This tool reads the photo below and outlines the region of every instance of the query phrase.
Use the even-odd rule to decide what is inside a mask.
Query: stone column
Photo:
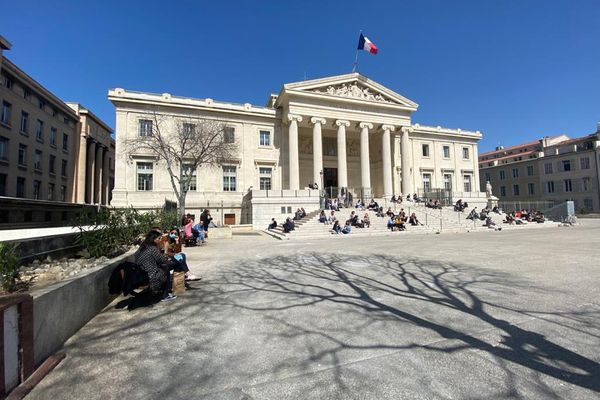
[[[361,153],[360,157],[361,173],[361,183],[363,191],[363,198],[368,200],[371,196],[370,168],[369,141],[369,129],[373,128],[372,123],[362,122],[358,125],[361,129],[360,138],[360,149]]]
[[[102,185],[101,204],[108,205],[109,178],[109,171],[110,167],[109,162],[109,148],[104,148],[103,156],[102,169]]]
[[[297,190],[300,188],[299,181],[299,164],[298,141],[298,122],[302,122],[302,117],[297,115],[288,114],[289,128],[289,135],[288,139],[289,151],[289,189],[293,190]]]
[[[87,142],[87,156],[86,179],[86,189],[85,202],[91,205],[94,201],[95,164],[95,159],[96,143],[93,139]]]
[[[77,182],[76,183],[77,191],[75,197],[75,203],[85,203],[86,199],[86,176],[87,154],[87,138],[85,134],[81,134],[80,139],[79,148],[78,165],[76,169]]]
[[[402,127],[401,152],[401,160],[402,188],[402,192],[404,196],[414,193],[413,189],[411,167],[412,169],[412,154],[411,143],[409,137],[409,133],[412,132],[412,128],[408,127]]]
[[[383,179],[383,195],[385,199],[390,199],[393,193],[392,174],[391,150],[390,137],[390,132],[394,131],[395,127],[390,125],[382,125],[383,132],[382,141],[382,157]]]
[[[313,129],[313,183],[317,183],[322,191],[321,174],[323,169],[322,148],[322,124],[326,124],[326,120],[323,118],[311,117],[311,123],[314,124]]]
[[[101,188],[102,178],[103,146],[99,142],[96,146],[95,174],[94,177],[94,195],[93,200],[94,204],[99,204],[101,199],[101,195],[102,187]]]
[[[347,188],[348,184],[347,175],[346,143],[346,128],[350,126],[350,122],[345,120],[338,120],[334,123],[338,126],[337,135],[337,146],[338,168],[338,188]]]
[[[471,187],[472,192],[479,192],[480,190],[480,181],[478,157],[478,148],[477,144],[474,144],[472,148],[473,150],[473,181]]]

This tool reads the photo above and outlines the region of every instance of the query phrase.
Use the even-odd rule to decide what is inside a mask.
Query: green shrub
[[[176,224],[177,216],[175,211],[158,210],[142,213],[133,208],[110,208],[102,211],[93,217],[84,212],[80,217],[76,226],[80,233],[76,242],[89,252],[92,257],[109,256],[114,256],[121,246],[128,246],[136,242],[140,236],[145,235],[152,227],[157,226],[163,229],[167,229]]]
[[[16,290],[20,276],[19,272],[20,258],[18,250],[18,244],[14,243],[10,243],[0,242],[0,277],[2,289],[7,292],[12,292]]]

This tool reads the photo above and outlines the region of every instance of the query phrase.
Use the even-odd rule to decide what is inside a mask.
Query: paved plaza
[[[279,241],[256,234],[237,235],[231,240],[213,240],[206,246],[187,250],[193,272],[204,277],[176,301],[130,311],[114,308],[120,298],[83,328],[64,346],[68,357],[31,392],[27,399],[404,399],[600,399],[600,220],[585,220],[577,227],[432,235],[399,235],[391,237],[332,237],[325,240]]]

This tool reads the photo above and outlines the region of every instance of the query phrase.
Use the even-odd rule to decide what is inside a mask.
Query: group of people
[[[505,219],[503,222],[510,224],[515,224],[520,225],[528,222],[545,223],[545,218],[543,213],[539,211],[531,210],[527,210],[523,209],[523,210],[510,213],[507,214]]]
[[[402,207],[397,215],[389,208],[385,215],[389,218],[387,224],[387,228],[392,231],[396,230],[401,231],[406,231],[406,225],[409,224],[413,226],[422,225],[414,212],[408,217],[406,213]]]
[[[182,222],[184,229],[184,243],[188,246],[193,246],[197,245],[199,240],[202,243],[206,243],[206,239],[208,236],[208,231],[212,218],[208,209],[205,209],[200,216],[200,223],[196,223],[193,215],[188,213],[183,217]]]
[[[468,203],[462,201],[464,200],[460,199],[455,203],[454,207],[454,211],[458,212],[462,212],[466,209],[468,208]]]
[[[156,227],[152,228],[145,237],[140,246],[134,255],[135,264],[148,275],[148,292],[153,299],[161,301],[168,301],[175,300],[177,296],[172,293],[172,274],[177,272],[184,273],[185,281],[190,281],[198,279],[190,270],[187,264],[187,258],[185,253],[181,252],[183,238],[179,227],[173,226],[170,230],[162,231],[160,227]],[[188,215],[185,216],[186,226],[194,219]]]
[[[411,201],[417,203],[424,201],[415,193],[412,196],[409,194],[406,195],[406,201]],[[394,194],[390,200],[392,203],[400,204],[403,202],[404,198],[402,194],[396,196]]]

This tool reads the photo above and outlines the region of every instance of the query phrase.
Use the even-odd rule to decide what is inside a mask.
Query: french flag
[[[375,44],[373,43],[366,37],[361,33],[359,39],[358,46],[358,50],[364,50],[374,55],[378,53],[378,50]]]

